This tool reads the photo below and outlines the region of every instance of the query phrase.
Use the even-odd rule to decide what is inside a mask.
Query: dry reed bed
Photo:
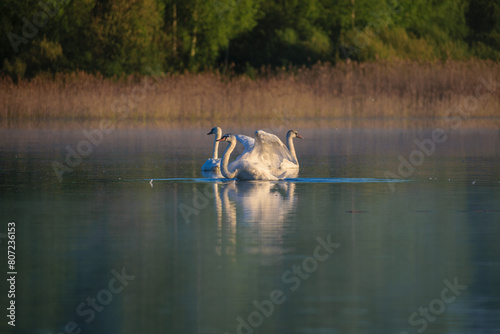
[[[333,129],[337,130],[344,129],[401,129],[421,130],[441,128],[447,131],[454,129],[459,130],[500,130],[500,118],[493,119],[489,118],[469,118],[462,121],[458,124],[441,119],[427,118],[403,118],[399,119],[393,118],[338,118],[326,119],[322,118],[306,119],[297,119],[291,118],[268,120],[251,120],[243,122],[239,120],[220,120],[215,122],[211,120],[201,120],[197,121],[152,119],[138,120],[123,119],[111,123],[112,127],[117,129],[201,129],[205,133],[216,124],[226,130],[234,131],[238,129],[250,133],[256,129],[262,129],[276,134],[285,133],[291,128],[300,130],[307,129]],[[0,129],[50,129],[54,130],[61,129],[68,130],[95,129],[101,127],[101,119],[95,119],[78,120],[58,119],[33,120],[17,119],[0,119]]]
[[[36,120],[53,119],[94,120],[104,118],[138,120],[152,119],[161,120],[197,122],[205,120],[241,122],[267,120],[318,118],[442,118],[448,109],[463,104],[466,98],[474,95],[482,77],[487,81],[500,79],[500,64],[486,61],[450,62],[440,64],[427,64],[406,62],[390,63],[341,63],[334,66],[319,64],[309,69],[303,68],[274,73],[267,72],[252,80],[245,76],[224,76],[217,73],[170,75],[156,79],[131,76],[120,81],[83,73],[59,74],[54,78],[40,77],[15,84],[8,79],[0,80],[0,119]],[[500,83],[495,92],[481,102],[470,114],[472,118],[495,118],[500,116]],[[128,114],[124,110],[124,97],[136,105]],[[149,85],[158,84],[155,88],[146,89],[144,80],[149,80]]]

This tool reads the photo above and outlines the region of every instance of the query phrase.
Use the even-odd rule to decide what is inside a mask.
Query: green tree
[[[39,72],[82,69],[91,72],[100,72],[106,75],[113,75],[125,73],[145,73],[147,67],[160,64],[165,60],[158,42],[162,35],[162,7],[153,0],[76,0],[69,3],[52,0],[23,2],[22,6],[13,1],[8,0],[1,4],[8,14],[0,20],[3,30],[16,32],[16,35],[6,33],[7,38],[0,45],[0,54],[4,60],[3,65],[3,72],[15,76],[31,76]]]
[[[3,14],[0,20],[0,26],[2,30],[2,34],[0,42],[0,56],[3,61],[2,72],[15,78],[33,74],[45,70],[57,70],[57,64],[62,60],[62,47],[58,41],[52,34],[52,28],[57,20],[61,17],[61,14],[65,5],[50,0],[44,1],[25,1],[21,2],[6,0],[0,3],[0,10]]]
[[[196,70],[215,66],[220,52],[228,47],[230,40],[242,33],[250,30],[256,25],[256,15],[261,0],[190,0],[184,1],[168,0],[164,2],[165,9],[163,29],[166,35],[164,49],[168,50],[166,58],[167,68],[180,70],[185,69]]]
[[[107,75],[126,73],[146,73],[146,67],[162,63],[162,53],[158,46],[157,40],[161,39],[162,11],[158,4],[153,0],[97,0],[94,5],[91,12],[92,19],[89,28],[86,32],[85,38],[89,44],[90,55],[86,57],[91,61],[91,67]]]
[[[466,40],[471,47],[474,55],[480,58],[488,58],[498,60],[500,60],[500,4],[498,1],[482,0],[473,1],[471,0],[466,12],[466,20],[470,30]]]
[[[414,60],[465,59],[472,56],[481,58],[500,59],[500,2],[493,0],[337,0],[268,0],[43,0],[2,0],[0,4],[0,28],[3,34],[0,38],[0,71],[15,78],[51,72],[82,70],[102,73],[107,76],[135,73],[146,73],[148,67],[159,68],[169,71],[199,71],[234,62],[240,70],[251,67],[271,66],[308,65],[321,61],[333,62],[343,58],[361,61],[380,59],[410,59]]]
[[[259,67],[263,65],[284,66],[291,64],[304,64],[311,63],[331,58],[332,48],[331,36],[336,34],[334,25],[330,23],[339,21],[334,17],[330,17],[325,13],[323,4],[318,0],[308,1],[292,0],[290,1],[267,1],[262,3],[258,16],[258,24],[253,30],[238,37],[231,43],[230,60],[238,64],[247,64],[254,67]]]

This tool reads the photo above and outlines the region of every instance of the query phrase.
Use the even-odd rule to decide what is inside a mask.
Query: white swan
[[[228,134],[217,141],[226,141],[230,143],[226,149],[222,158],[220,167],[223,176],[227,178],[237,178],[243,180],[274,180],[292,177],[297,177],[299,166],[293,143],[293,138],[302,138],[297,131],[293,130],[288,131],[287,138],[288,148],[284,145],[278,137],[262,130],[255,131],[256,137],[255,142],[251,148],[246,147],[244,153],[239,156],[236,160],[229,164],[229,158],[236,145],[236,136]]]
[[[222,137],[222,131],[220,127],[213,127],[207,135],[216,134],[214,141],[213,148],[213,153],[212,158],[207,159],[207,160],[202,166],[201,171],[207,171],[219,173],[220,171],[220,164],[221,160],[218,156],[219,139]],[[255,141],[253,138],[243,135],[235,135],[236,139],[241,143],[242,143],[244,147],[244,151],[237,159],[249,152],[253,149]]]
[[[211,131],[206,135],[216,134],[214,141],[212,158],[207,159],[205,163],[202,166],[201,170],[204,171],[212,171],[216,172],[220,171],[220,163],[221,159],[218,156],[219,139],[220,139],[222,135],[222,131],[220,127],[215,127],[211,129]]]
[[[236,145],[237,137],[231,134],[227,134],[217,141],[227,141],[229,144],[223,154],[220,167],[222,175],[226,178],[230,179],[237,178],[241,180],[278,180],[278,178],[272,174],[267,166],[261,163],[253,153],[257,144],[255,145],[253,150],[247,154],[243,154],[230,165],[231,171],[229,171],[228,166],[230,156]]]
[[[303,137],[295,130],[289,130],[287,133],[287,146],[291,154],[295,160],[295,163],[298,168],[299,165],[298,160],[296,154],[293,142],[293,139],[296,138],[303,139]]]

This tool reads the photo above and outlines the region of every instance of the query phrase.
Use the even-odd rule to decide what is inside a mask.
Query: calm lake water
[[[201,174],[200,167],[211,154],[213,137],[205,134],[212,128],[162,129],[152,125],[134,129],[123,129],[92,138],[98,145],[85,146],[83,129],[65,130],[50,128],[0,130],[1,250],[1,271],[7,273],[7,223],[16,222],[15,328],[7,324],[8,286],[4,278],[1,288],[3,311],[1,333],[307,333],[500,333],[500,133],[495,130],[450,130],[432,135],[432,130],[316,128],[297,129],[305,139],[295,141],[301,167],[297,178],[278,182],[236,182],[210,178]],[[81,160],[67,160],[68,148],[89,153]],[[251,136],[255,129],[222,129]],[[55,175],[54,166],[66,165],[64,174]],[[287,129],[274,131],[283,139]]]

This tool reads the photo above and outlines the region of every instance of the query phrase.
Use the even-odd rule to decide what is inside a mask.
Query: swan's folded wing
[[[278,179],[267,167],[255,161],[247,160],[242,160],[238,165],[239,169],[238,178],[242,180],[269,180],[273,181]]]
[[[218,168],[220,168],[221,159],[220,158],[218,159],[209,158],[203,165],[201,169],[203,171],[207,171],[214,170]]]
[[[280,170],[281,173],[274,175],[279,179],[295,178],[298,177],[299,172],[298,168],[296,168],[292,169]]]

